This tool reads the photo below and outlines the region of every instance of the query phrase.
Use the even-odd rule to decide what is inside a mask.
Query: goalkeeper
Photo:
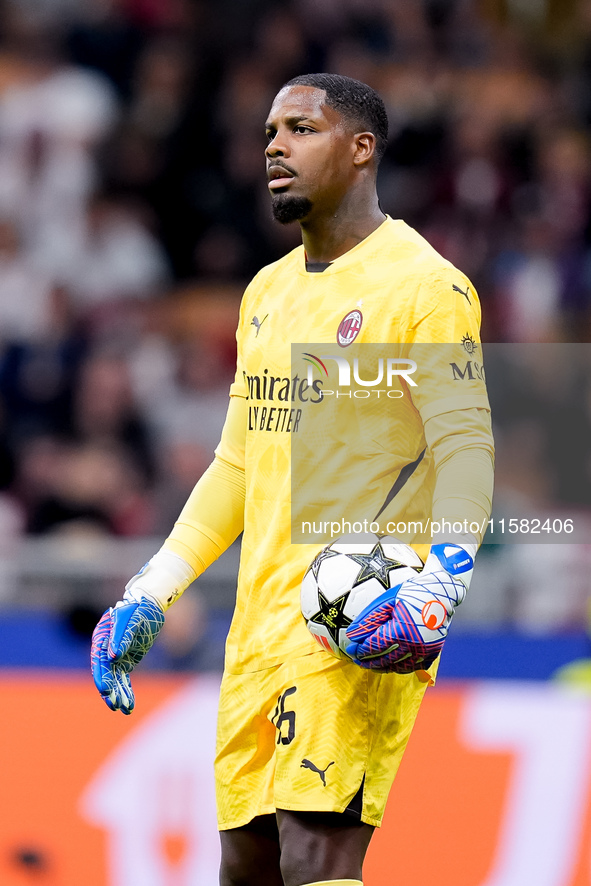
[[[319,648],[305,627],[299,608],[300,580],[320,545],[291,545],[291,441],[318,400],[291,367],[291,342],[325,342],[339,350],[357,342],[453,343],[434,353],[429,379],[390,410],[388,438],[359,459],[357,449],[374,438],[354,440],[350,448],[347,496],[367,502],[368,513],[409,520],[423,514],[440,521],[485,525],[491,509],[493,452],[488,399],[478,362],[480,307],[471,283],[411,228],[382,214],[376,191],[377,166],[388,142],[385,105],[372,88],[350,78],[323,73],[294,78],[276,95],[267,122],[267,175],[273,213],[278,223],[300,223],[303,245],[256,275],[244,294],[237,333],[238,359],[226,421],[215,459],[196,486],[164,546],[128,584],[122,600],[102,616],[93,636],[92,667],[95,684],[109,708],[130,714],[135,704],[129,674],[151,645],[163,623],[165,610],[243,532],[236,606],[228,638],[220,700],[215,767],[217,805],[222,851],[220,886],[361,886],[363,862],[374,828],[380,824],[388,795],[427,686],[435,678],[438,654],[454,612],[468,588],[480,534],[438,538],[432,548],[420,549],[426,569],[349,629],[351,660],[337,660]],[[423,647],[420,630],[435,617],[441,641],[434,652]]]

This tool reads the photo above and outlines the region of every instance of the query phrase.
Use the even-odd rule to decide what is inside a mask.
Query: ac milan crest
[[[349,312],[343,319],[339,325],[337,332],[337,343],[342,347],[346,347],[353,343],[360,331],[363,319],[361,311],[356,309]]]

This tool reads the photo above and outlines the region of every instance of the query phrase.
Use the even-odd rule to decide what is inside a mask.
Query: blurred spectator
[[[218,343],[204,337],[198,341],[188,341],[181,344],[173,377],[168,379],[166,395],[153,398],[146,406],[159,440],[165,443],[190,442],[202,447],[209,461],[213,458],[213,452],[219,441],[228,403],[228,389],[233,377]]]
[[[14,223],[8,219],[0,220],[0,340],[24,342],[38,341],[47,334],[54,324],[52,300],[54,296],[50,279],[39,271],[26,253],[20,236]]]
[[[121,357],[107,353],[96,353],[88,358],[82,366],[72,410],[72,431],[74,438],[84,442],[108,446],[113,445],[126,449],[146,481],[153,476],[153,463],[147,426],[134,401],[127,362]]]
[[[36,262],[48,275],[67,285],[80,313],[122,299],[151,297],[167,280],[168,268],[162,249],[143,223],[140,217],[129,205],[102,194],[96,194],[90,199],[75,231],[55,230],[47,235],[45,242],[35,253]]]
[[[563,331],[561,324],[562,316],[560,311],[563,293],[563,282],[561,278],[560,257],[555,230],[549,219],[537,215],[523,220],[521,228],[516,235],[515,248],[499,255],[497,262],[498,286],[496,294],[505,338],[517,342],[553,341],[562,337]]]
[[[44,486],[30,486],[28,530],[33,533],[61,532],[110,533],[126,536],[150,535],[152,531],[153,517],[150,500],[145,493],[145,486],[133,461],[122,447],[90,443],[74,445],[56,445],[51,455],[51,474],[43,476]]]
[[[17,220],[29,244],[43,246],[49,232],[58,229],[66,236],[75,233],[83,215],[86,199],[96,184],[97,174],[92,154],[94,146],[105,137],[116,118],[117,108],[115,97],[108,82],[96,73],[66,65],[55,46],[38,34],[29,50],[22,48],[21,80],[9,84],[0,95],[0,212]]]
[[[64,433],[70,427],[72,399],[76,384],[79,366],[86,349],[86,341],[79,329],[68,292],[63,288],[55,286],[43,290],[44,302],[35,306],[35,289],[20,292],[21,301],[16,301],[19,291],[12,293],[8,287],[7,296],[12,296],[15,301],[3,303],[6,310],[11,306],[12,312],[19,317],[20,334],[8,333],[0,359],[0,392],[6,407],[6,434],[16,453],[28,438],[49,433]],[[35,335],[32,328],[24,335],[23,324],[28,318],[30,327],[36,322]]]
[[[84,3],[70,3],[70,25],[67,30],[66,43],[70,59],[76,64],[100,72],[110,79],[121,95],[128,96],[130,92],[135,66],[145,38],[141,28],[126,12],[123,4],[114,0],[88,0]]]
[[[209,465],[212,459],[210,451],[204,446],[192,441],[171,439],[163,445],[160,454],[160,462],[161,470],[158,482],[154,491],[154,504],[155,516],[154,533],[165,537],[171,530],[197,481]]]

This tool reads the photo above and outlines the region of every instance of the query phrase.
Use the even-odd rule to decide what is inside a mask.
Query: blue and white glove
[[[95,685],[110,710],[120,710],[125,714],[130,714],[136,705],[129,674],[152,646],[164,623],[164,611],[196,577],[194,571],[182,558],[167,550],[158,552],[126,586],[123,599],[104,613],[93,632],[91,652],[91,670]]]
[[[93,632],[91,652],[91,668],[95,685],[110,710],[120,710],[125,714],[130,714],[136,705],[129,674],[151,647],[164,623],[164,614],[159,604],[155,601],[145,597],[139,602],[129,602],[121,601],[104,613]]]
[[[455,609],[464,599],[472,575],[477,544],[467,543],[463,546],[450,542],[433,545],[422,571],[412,578],[388,590],[359,614],[347,629],[347,636],[351,641],[346,650],[348,655],[362,667],[384,672],[404,674],[428,668],[441,652]]]

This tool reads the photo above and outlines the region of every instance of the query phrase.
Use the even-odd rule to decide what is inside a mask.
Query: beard
[[[287,224],[301,220],[309,214],[312,208],[312,203],[307,197],[293,197],[287,194],[279,194],[272,198],[272,210],[275,220],[282,224]]]

